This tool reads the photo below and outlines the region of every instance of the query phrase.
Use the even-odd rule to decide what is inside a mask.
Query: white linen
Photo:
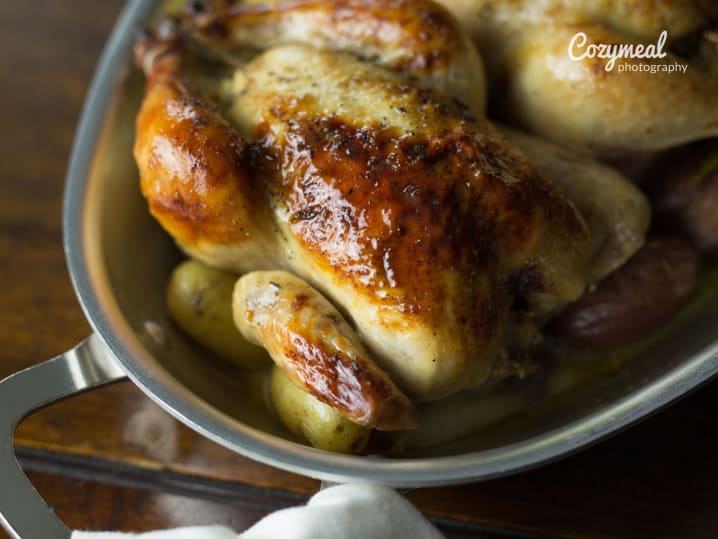
[[[72,539],[119,539],[126,538],[157,539],[335,539],[370,539],[374,538],[411,539],[444,539],[443,535],[407,500],[392,490],[383,487],[353,484],[346,484],[328,488],[314,495],[305,506],[294,507],[278,511],[269,515],[244,532],[239,534],[226,528],[217,526],[182,528],[138,534],[129,534],[113,532],[73,532]]]

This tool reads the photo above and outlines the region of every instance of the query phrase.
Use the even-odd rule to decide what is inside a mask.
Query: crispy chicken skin
[[[668,32],[667,52],[674,41],[701,30],[710,18],[711,2],[674,0],[620,2],[609,0],[438,0],[461,20],[485,56],[491,90],[498,96],[494,112],[507,121],[577,151],[609,158],[624,153],[658,150],[695,140],[718,135],[718,81],[697,65],[670,53],[664,59],[618,60],[612,70],[606,70],[608,59],[586,58],[576,62],[567,53],[572,39],[581,32],[586,35],[586,45],[573,52],[581,56],[590,44],[655,43],[662,29]],[[647,68],[670,64],[681,65],[686,71],[618,71],[624,65],[642,65]]]
[[[301,279],[284,271],[253,271],[238,279],[233,296],[233,311],[236,325],[249,340],[265,347],[275,361],[293,381],[356,423],[371,428],[382,430],[394,430],[418,425],[417,411],[406,395],[399,390],[388,375],[376,367],[355,332],[331,303]]]
[[[402,70],[377,65],[348,52],[327,51],[301,44],[273,47],[235,70],[229,91],[219,91],[228,101],[213,105],[200,98],[185,67],[190,53],[180,38],[138,47],[139,62],[148,72],[146,95],[137,120],[136,158],[140,171],[142,188],[153,214],[188,254],[215,266],[239,271],[288,270],[329,298],[343,313],[367,349],[366,362],[374,361],[411,399],[430,400],[485,383],[506,342],[513,304],[530,304],[536,294],[570,302],[580,296],[587,283],[591,244],[584,222],[560,192],[540,177],[486,120],[474,116],[466,105],[433,89],[409,83]],[[331,402],[329,391],[317,383],[310,390]]]
[[[270,220],[261,186],[254,185],[246,157],[248,145],[225,120],[191,92],[181,75],[183,43],[177,37],[158,43],[148,35],[136,48],[137,59],[148,67],[147,91],[136,124],[135,157],[141,171],[141,188],[152,213],[172,236],[188,246],[230,245],[253,261],[245,270],[272,266],[270,252],[277,240],[265,226]]]

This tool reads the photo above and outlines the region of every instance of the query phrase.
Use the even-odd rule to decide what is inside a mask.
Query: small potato
[[[674,232],[676,226],[689,241],[703,253],[714,255],[718,254],[718,144],[715,140],[698,143],[669,152],[664,156],[660,169],[649,188],[651,201],[655,209],[658,226]]]
[[[251,343],[244,338],[234,324],[231,305],[233,288],[237,279],[235,275],[213,269],[195,260],[187,260],[176,267],[169,280],[166,297],[167,305],[172,319],[191,337],[208,350],[220,358],[243,368],[255,368],[267,365],[272,361],[264,349]]]
[[[552,329],[558,336],[575,345],[592,348],[604,348],[628,343],[643,336],[670,318],[687,298],[696,285],[700,262],[696,251],[685,242],[677,238],[665,237],[649,239],[642,249],[623,266],[610,275],[593,290],[565,309],[552,324]]]
[[[279,367],[274,367],[271,376],[270,394],[275,407],[283,423],[295,434],[305,439],[317,448],[340,453],[359,453],[365,448],[370,436],[370,430],[352,422],[298,386],[287,377]]]

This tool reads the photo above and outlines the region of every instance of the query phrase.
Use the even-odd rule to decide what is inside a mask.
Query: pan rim
[[[66,181],[63,208],[63,239],[67,262],[75,292],[91,326],[129,377],[146,395],[179,420],[204,436],[251,459],[292,472],[332,482],[355,481],[377,483],[395,487],[427,487],[490,479],[518,472],[562,458],[601,440],[652,414],[706,382],[718,373],[718,340],[649,384],[597,411],[561,427],[503,447],[451,456],[399,459],[380,457],[360,457],[329,453],[278,438],[242,424],[203,402],[166,373],[148,367],[149,354],[129,328],[118,325],[117,317],[109,316],[111,309],[118,309],[111,297],[97,289],[97,268],[92,268],[85,236],[87,193],[92,162],[106,118],[109,104],[116,93],[118,76],[128,64],[135,28],[155,11],[158,0],[128,0],[107,42],[97,67],[84,105],[72,150]]]

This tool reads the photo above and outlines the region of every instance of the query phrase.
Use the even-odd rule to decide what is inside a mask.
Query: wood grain
[[[239,502],[216,501],[153,490],[107,484],[90,480],[40,472],[31,472],[29,476],[32,482],[65,524],[72,529],[89,530],[109,530],[129,532],[141,532],[187,526],[220,525],[239,531],[246,529],[273,509]],[[7,538],[7,534],[0,530],[0,537]]]
[[[0,8],[0,104],[4,127],[0,140],[0,340],[2,347],[0,378],[69,349],[88,334],[89,328],[75,298],[65,266],[61,237],[61,202],[64,174],[77,118],[96,59],[121,4],[121,0],[57,2],[40,0],[33,2],[4,2]],[[138,529],[216,522],[243,528],[269,510],[303,499],[318,488],[318,482],[255,463],[215,445],[175,422],[129,383],[121,383],[47,408],[23,423],[16,437],[17,448],[27,466],[40,470],[31,476],[65,520],[75,527]],[[443,520],[453,537],[464,534],[494,536],[499,533],[578,538],[706,538],[718,536],[718,461],[715,457],[718,384],[713,383],[674,407],[635,428],[581,454],[541,469],[486,483],[411,492],[410,497],[424,511]],[[138,477],[146,481],[138,486],[125,484]],[[230,503],[241,492],[242,503]],[[256,505],[270,497],[272,503]]]
[[[60,475],[46,471],[29,472],[29,478],[58,516],[71,529],[94,531],[99,530],[110,530],[134,533],[189,526],[221,525],[241,533],[271,512],[284,508],[301,505],[307,500],[303,497],[291,499],[274,496],[270,493],[248,494],[239,490],[234,496],[225,496],[221,498],[187,496],[157,484],[110,484],[86,477]],[[507,537],[499,531],[466,526],[441,519],[434,519],[434,524],[450,539],[498,539]],[[10,537],[0,528],[0,539]]]

